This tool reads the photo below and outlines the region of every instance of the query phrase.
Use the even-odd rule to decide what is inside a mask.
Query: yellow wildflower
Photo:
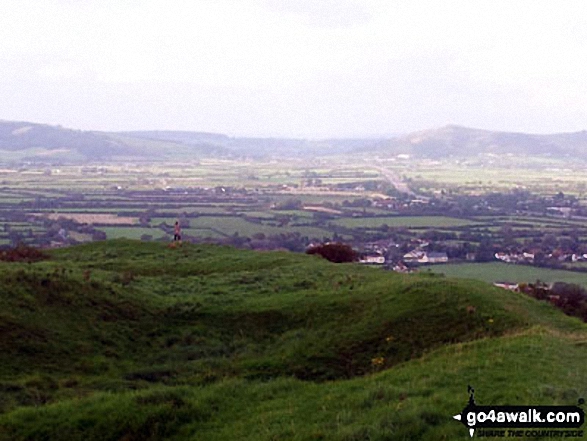
[[[371,362],[373,366],[381,366],[383,365],[385,361],[384,357],[376,357],[372,359]]]

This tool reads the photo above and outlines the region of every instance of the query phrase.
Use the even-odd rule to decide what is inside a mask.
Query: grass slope
[[[305,439],[363,440],[370,439],[467,439],[465,429],[450,418],[466,404],[466,384],[474,384],[482,404],[573,404],[584,394],[587,374],[582,368],[587,360],[585,325],[529,298],[472,281],[460,281],[425,275],[400,275],[354,265],[333,265],[316,257],[283,253],[260,253],[204,245],[169,248],[160,244],[118,240],[53,251],[51,260],[32,264],[0,264],[0,440],[119,440],[191,439],[195,440],[258,439],[276,440]]]
[[[430,266],[426,268],[436,273],[443,274],[449,277],[455,277],[473,279],[485,281],[490,283],[502,281],[525,283],[534,283],[537,279],[547,283],[559,282],[574,283],[587,287],[587,273],[568,271],[556,269],[542,268],[525,265],[520,265],[497,262],[488,262],[486,263],[472,263],[444,264],[436,266]]]

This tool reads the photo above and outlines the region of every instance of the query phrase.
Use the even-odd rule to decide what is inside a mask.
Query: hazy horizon
[[[560,3],[541,1],[463,1],[394,3],[378,1],[339,0],[284,2],[272,0],[234,1],[178,1],[170,5],[160,0],[137,2],[50,0],[43,2],[8,0],[0,4],[0,74],[2,78],[0,119],[42,123],[76,129],[101,131],[176,130],[221,133],[231,136],[285,137],[314,139],[335,138],[384,137],[452,124],[480,129],[543,134],[586,130],[587,88],[583,79],[587,74],[587,31],[582,22],[583,2],[575,1]]]
[[[260,135],[235,133],[231,134],[224,131],[216,131],[184,129],[167,129],[153,128],[122,130],[97,130],[90,127],[86,128],[72,127],[57,123],[56,124],[39,121],[9,120],[0,118],[0,123],[10,123],[35,124],[70,130],[99,133],[112,133],[129,134],[143,132],[186,132],[207,134],[214,135],[225,135],[231,138],[290,139],[306,140],[310,141],[331,140],[387,139],[398,138],[421,132],[427,132],[444,129],[450,127],[456,127],[473,131],[486,131],[494,133],[515,134],[519,134],[531,136],[552,135],[561,135],[587,132],[587,128],[570,132],[522,132],[503,130],[497,129],[493,130],[480,127],[469,127],[460,124],[448,123],[442,126],[430,127],[413,130],[414,131],[380,134],[368,134],[352,136],[326,136],[322,137],[300,136],[272,135]]]

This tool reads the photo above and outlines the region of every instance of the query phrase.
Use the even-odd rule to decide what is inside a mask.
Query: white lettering
[[[506,413],[508,422],[517,422],[518,418],[518,413],[511,412],[513,413]]]

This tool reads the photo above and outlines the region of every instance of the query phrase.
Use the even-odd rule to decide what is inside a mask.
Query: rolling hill
[[[101,132],[74,130],[56,126],[23,122],[0,121],[0,149],[3,161],[62,162],[85,162],[127,160],[160,160],[217,155],[223,154],[222,149],[216,146],[200,145],[188,145],[170,140],[148,139],[121,134]]]
[[[278,157],[309,157],[353,154],[391,156],[407,154],[417,157],[440,158],[450,156],[462,157],[511,154],[533,156],[546,156],[562,158],[587,158],[587,131],[547,135],[538,135],[490,131],[450,125],[439,129],[427,130],[393,138],[322,139],[316,140],[305,139],[230,137],[221,134],[184,131],[137,131],[117,133],[73,130],[55,126],[22,122],[0,121],[0,149],[3,161],[70,162],[96,162],[130,160],[136,161],[179,160],[206,157],[236,158],[245,157],[259,158]]]
[[[162,244],[117,240],[51,251],[49,260],[33,263],[0,263],[0,440],[186,440],[261,440],[470,439],[464,427],[451,418],[467,404],[467,384],[474,384],[479,402],[498,404],[574,404],[586,394],[587,326],[534,299],[474,281],[453,280],[431,275],[400,275],[352,264],[335,265],[314,256],[275,252],[256,252],[204,245],[166,246]]]
[[[545,135],[492,131],[468,128],[454,125],[449,125],[442,128],[420,131],[390,140],[387,145],[378,147],[377,151],[383,153],[408,154],[417,156],[436,157],[456,156],[461,157],[492,154],[497,155],[510,154],[531,156],[572,157],[587,158],[587,131]]]
[[[308,140],[304,139],[270,138],[232,138],[222,135],[193,132],[128,132],[131,136],[168,141],[179,142],[193,146],[204,145],[221,147],[235,155],[259,157],[278,155],[294,157],[299,156],[315,156],[372,153],[387,155],[407,154],[418,157],[440,158],[449,156],[460,157],[513,154],[523,156],[538,156],[587,158],[587,131],[544,135],[492,131],[449,125],[438,129],[425,130],[391,138],[339,139]]]
[[[262,158],[275,156],[296,157],[320,156],[342,154],[352,152],[357,149],[373,148],[380,145],[381,140],[373,139],[332,139],[316,140],[288,138],[230,137],[225,135],[210,133],[178,131],[140,131],[136,132],[121,132],[125,135],[143,139],[178,142],[188,146],[203,146],[220,149],[222,153],[245,157]]]
[[[104,159],[119,155],[131,155],[133,150],[123,144],[91,132],[84,132],[46,125],[21,122],[0,121],[0,149],[8,152],[14,155],[18,154],[21,159],[42,158],[49,159],[53,158],[72,159],[89,158]]]

